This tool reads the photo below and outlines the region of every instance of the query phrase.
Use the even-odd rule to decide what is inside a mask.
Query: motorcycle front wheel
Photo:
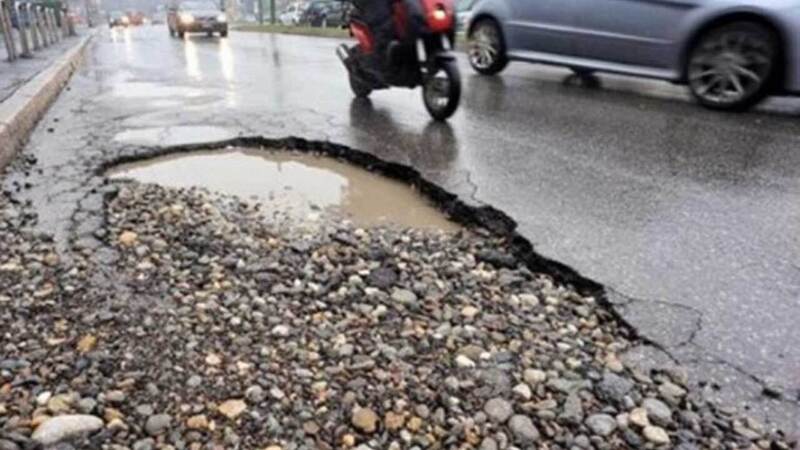
[[[447,59],[449,60],[438,60],[431,65],[424,79],[423,88],[423,100],[426,108],[432,117],[438,121],[444,121],[451,117],[455,112],[459,105],[461,94],[461,81],[459,69],[455,60]]]

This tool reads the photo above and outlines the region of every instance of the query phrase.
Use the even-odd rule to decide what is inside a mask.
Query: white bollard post
[[[21,3],[17,3],[14,7],[17,15],[17,22],[20,39],[21,48],[20,55],[22,57],[28,58],[32,57],[28,36],[28,31],[30,20],[25,11],[24,5]]]
[[[0,27],[2,28],[4,40],[7,50],[7,57],[8,61],[14,61],[17,57],[16,47],[13,36],[13,29],[10,16],[9,0],[0,0]]]

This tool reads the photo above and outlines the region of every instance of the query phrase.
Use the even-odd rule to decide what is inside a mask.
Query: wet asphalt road
[[[708,112],[690,103],[682,89],[661,83],[602,76],[600,88],[579,85],[564,70],[517,64],[497,78],[478,77],[463,64],[464,94],[462,108],[448,125],[431,123],[417,91],[399,90],[375,93],[371,102],[354,102],[334,51],[337,40],[233,32],[227,41],[195,35],[185,41],[170,39],[164,26],[100,33],[84,65],[33,137],[30,149],[44,163],[43,179],[26,193],[45,214],[44,226],[62,234],[87,186],[86,173],[104,159],[124,153],[135,144],[162,145],[219,140],[238,135],[293,136],[334,141],[415,167],[431,180],[472,201],[495,206],[512,216],[540,254],[561,261],[607,287],[623,316],[690,369],[695,379],[718,382],[721,397],[764,415],[791,431],[800,428],[800,202],[800,99],[775,99],[752,114],[730,115]],[[630,358],[665,360],[665,354],[643,347]],[[780,390],[783,399],[772,400],[760,395],[765,384]],[[11,174],[5,186],[21,179]]]

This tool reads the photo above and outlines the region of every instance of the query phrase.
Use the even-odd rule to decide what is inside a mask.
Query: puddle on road
[[[192,143],[222,141],[236,137],[235,133],[224,128],[212,126],[176,126],[172,127],[158,127],[126,130],[114,136],[114,141],[129,144],[169,146],[190,144]]]
[[[318,215],[318,209],[344,215],[360,226],[392,225],[449,231],[457,231],[460,227],[449,220],[417,192],[407,185],[332,158],[291,152],[272,152],[247,149],[228,150],[195,152],[168,156],[118,166],[107,174],[113,179],[128,179],[175,188],[201,187],[218,192],[261,201],[270,208],[277,208],[295,218],[304,219]]]

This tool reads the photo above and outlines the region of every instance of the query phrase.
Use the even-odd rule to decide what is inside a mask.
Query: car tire
[[[757,104],[774,91],[780,74],[780,48],[778,38],[770,28],[755,22],[734,22],[713,29],[701,36],[689,52],[685,75],[691,93],[698,103],[710,109],[728,111],[743,111]]]
[[[180,39],[183,39],[185,36],[185,31],[180,29],[178,29],[177,34]]]
[[[168,28],[169,30],[170,37],[175,37],[175,32],[172,28]]]
[[[222,30],[220,33],[220,37],[225,38],[229,37],[228,36],[228,30]]]
[[[494,19],[488,18],[478,20],[471,28],[468,37],[468,47],[467,51],[470,64],[474,70],[483,75],[494,75],[500,73],[508,64],[509,60],[506,52],[505,41],[501,30],[498,24]]]

